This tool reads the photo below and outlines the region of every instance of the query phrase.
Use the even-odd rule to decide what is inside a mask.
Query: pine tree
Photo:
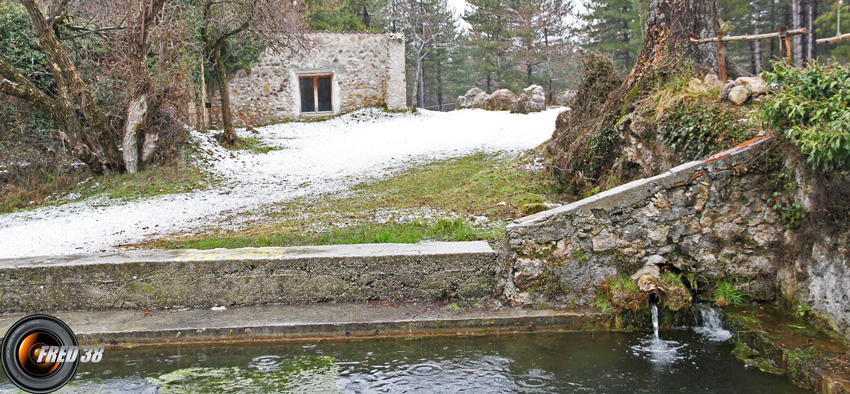
[[[587,40],[586,47],[608,53],[617,64],[624,68],[630,68],[636,60],[643,42],[643,26],[645,22],[648,8],[647,0],[593,0],[584,5],[589,11],[583,18],[587,26]]]

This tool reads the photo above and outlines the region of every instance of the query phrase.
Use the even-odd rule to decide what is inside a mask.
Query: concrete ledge
[[[174,307],[204,307],[222,305],[254,305],[270,303],[299,303],[332,301],[464,299],[486,297],[494,291],[497,270],[496,254],[485,241],[448,243],[339,245],[309,247],[155,251],[133,251],[123,253],[25,258],[0,260],[0,312],[45,312],[67,310],[121,309],[150,309]]]
[[[594,309],[553,310],[513,309],[451,309],[436,303],[405,302],[401,303],[371,303],[314,304],[310,305],[278,305],[232,308],[221,311],[206,309],[173,310],[148,312],[136,311],[61,312],[54,315],[68,324],[82,344],[114,344],[255,340],[270,340],[407,336],[456,335],[609,329],[612,325],[610,317]],[[0,315],[0,333],[4,334],[12,324],[24,315]]]

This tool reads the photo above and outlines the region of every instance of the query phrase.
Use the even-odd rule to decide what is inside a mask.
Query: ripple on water
[[[133,391],[137,391],[149,386],[151,385],[147,382],[143,381],[133,381],[124,383],[120,386],[120,390]]]
[[[270,372],[277,371],[280,367],[281,357],[274,355],[265,355],[261,356],[255,357],[249,362],[248,367],[250,368],[254,368],[262,372]]]
[[[443,368],[438,365],[432,364],[424,363],[422,364],[414,365],[408,369],[408,373],[418,376],[431,376],[439,374],[443,371]]]

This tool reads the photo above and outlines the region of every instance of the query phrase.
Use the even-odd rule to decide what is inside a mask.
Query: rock
[[[482,90],[478,88],[474,87],[468,91],[464,96],[459,96],[456,102],[456,109],[475,108],[482,108],[485,102],[488,97],[487,93]]]
[[[711,86],[723,83],[719,79],[717,75],[713,74],[707,74],[705,77],[704,81],[705,85]]]
[[[546,109],[546,94],[542,87],[538,85],[531,85],[523,90],[516,102],[511,106],[511,113],[521,113],[525,114],[542,111]]]
[[[741,77],[735,80],[735,85],[742,85],[749,89],[753,96],[769,93],[769,88],[767,83],[762,78],[758,77]]]
[[[729,93],[728,96],[729,101],[739,106],[744,104],[749,98],[752,92],[744,85],[737,85],[732,88]]]
[[[613,249],[617,246],[617,240],[614,234],[607,230],[604,230],[592,239],[592,247],[594,252],[602,252]]]
[[[564,106],[570,106],[576,94],[576,91],[569,90],[559,94],[555,96],[554,103],[555,105]]]
[[[507,89],[499,89],[488,97],[483,107],[485,109],[490,110],[507,111],[511,109],[511,108],[518,98],[514,93]]]
[[[689,290],[681,283],[672,283],[668,285],[667,290],[663,297],[661,297],[661,305],[674,312],[683,309],[689,308],[691,305],[693,300]]]

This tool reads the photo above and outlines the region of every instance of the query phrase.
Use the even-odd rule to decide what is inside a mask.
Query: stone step
[[[106,311],[60,312],[52,314],[70,326],[80,343],[85,345],[256,340],[318,339],[448,335],[467,335],[611,329],[613,325],[611,317],[594,308],[565,309],[473,308],[437,302],[368,302],[364,303],[324,303],[304,305],[273,305],[218,309],[175,309],[152,311],[132,311],[128,310]],[[4,335],[12,324],[25,315],[19,314],[0,315],[0,335]]]
[[[471,242],[440,242],[413,244],[376,244],[198,250],[142,251],[101,254],[0,259],[0,312],[47,312],[68,310],[141,309],[328,302],[351,302],[371,300],[414,300],[471,299],[487,297],[495,291],[497,271],[497,253],[484,241]]]

